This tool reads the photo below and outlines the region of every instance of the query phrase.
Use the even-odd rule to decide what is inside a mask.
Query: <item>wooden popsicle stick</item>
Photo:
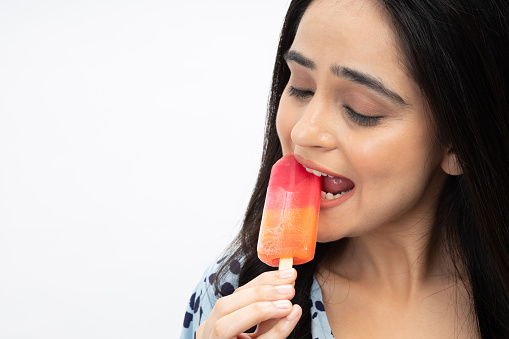
[[[291,258],[280,258],[279,266],[279,270],[282,270],[291,269],[293,265],[293,257]]]
[[[293,267],[293,257],[291,258],[280,258],[279,266],[279,270],[283,270],[290,269]],[[291,285],[295,287],[295,282],[294,281]]]

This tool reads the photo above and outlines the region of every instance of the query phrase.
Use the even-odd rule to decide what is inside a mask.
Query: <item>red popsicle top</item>
[[[279,160],[272,168],[265,204],[265,209],[300,208],[312,206],[320,207],[320,191],[321,181],[320,177],[306,171],[304,167],[297,162],[293,154],[289,153]]]

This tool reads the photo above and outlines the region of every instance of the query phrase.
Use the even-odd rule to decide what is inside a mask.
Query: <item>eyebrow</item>
[[[334,76],[346,79],[355,83],[365,86],[401,106],[410,106],[401,96],[387,87],[379,80],[371,75],[338,65],[331,65],[330,70]],[[310,59],[306,57],[299,52],[293,50],[289,50],[284,54],[284,58],[287,62],[292,61],[302,66],[311,70],[316,70],[316,64]]]
[[[288,62],[293,61],[311,70],[315,70],[316,66],[314,62],[300,53],[296,51],[292,50],[288,50],[284,55],[284,59]]]

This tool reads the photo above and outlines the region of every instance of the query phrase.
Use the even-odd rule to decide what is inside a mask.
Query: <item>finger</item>
[[[275,301],[270,301],[256,302],[216,320],[210,329],[211,338],[233,338],[261,322],[275,318],[286,318],[292,310],[292,303],[288,300],[277,300]]]
[[[281,339],[287,338],[295,327],[299,320],[302,314],[302,310],[299,305],[295,304],[292,309],[288,316],[281,319],[268,331],[264,333],[256,338],[263,339],[269,339],[283,338]]]
[[[297,277],[297,271],[293,268],[286,270],[280,270],[282,271],[277,270],[265,272],[261,274],[257,277],[246,284],[238,288],[235,292],[239,292],[245,289],[261,285],[281,285],[290,284],[294,283]]]
[[[262,322],[257,325],[256,330],[254,333],[255,334],[255,338],[267,332],[274,327],[274,326],[280,319],[281,318],[277,318],[275,319],[270,319]]]
[[[220,298],[216,303],[213,310],[213,317],[219,318],[254,303],[264,301],[273,301],[285,299],[289,300],[293,298],[295,294],[295,290],[292,284],[285,285],[267,285],[257,286],[247,289],[247,288],[231,295]]]
[[[223,297],[217,300],[212,311],[206,321],[207,325],[200,331],[204,333],[210,333],[214,331],[215,323],[226,316],[240,311],[244,308],[249,307],[254,304],[262,302],[276,302],[274,305],[278,306],[285,305],[288,307],[292,306],[289,300],[293,298],[295,291],[293,285],[282,285],[276,286],[267,285],[263,286],[259,286],[244,290],[238,293]],[[259,324],[254,322],[252,325],[246,328],[247,329]],[[277,302],[281,301],[279,304]]]
[[[198,329],[197,329],[195,338],[198,339],[206,338],[208,336],[204,335],[204,331],[206,330],[207,319],[199,325]]]

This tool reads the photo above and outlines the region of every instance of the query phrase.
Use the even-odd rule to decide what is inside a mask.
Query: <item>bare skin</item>
[[[293,284],[297,277],[296,271],[292,269],[285,271],[273,271],[264,273],[238,289],[231,295],[219,299],[206,321],[201,324],[197,332],[197,338],[286,338],[294,328],[303,312],[299,305],[293,305],[290,301],[295,294]],[[258,326],[254,334],[248,334],[243,333],[254,326]]]
[[[420,256],[421,250],[416,250],[411,254],[413,246],[407,244],[406,248],[411,250],[407,253],[399,252],[402,248],[396,249],[393,242],[385,252],[393,254],[393,269],[378,270],[384,265],[374,257],[368,257],[378,252],[360,248],[366,244],[361,244],[359,239],[351,239],[341,256],[331,266],[324,264],[316,276],[321,286],[326,313],[333,333],[337,338],[369,338],[373,339],[384,338],[476,338],[473,329],[470,305],[467,292],[462,284],[458,282],[452,269],[440,271],[442,264],[432,264],[433,270],[429,270],[430,265]]]
[[[402,61],[397,39],[385,11],[373,1],[331,1],[314,1],[304,15],[286,60],[292,74],[278,109],[277,128],[284,153],[292,152],[306,159],[308,166],[315,165],[329,174],[346,177],[355,183],[355,190],[352,196],[338,204],[328,201],[321,206],[318,236],[320,243],[349,237],[345,248],[328,263],[324,263],[316,276],[322,288],[326,313],[332,331],[337,338],[476,338],[466,289],[458,280],[446,253],[439,249],[427,250],[439,196],[447,176],[461,174],[456,168],[454,154],[438,145],[432,135],[433,124],[429,120],[424,100],[416,83],[409,77]],[[352,80],[351,76],[336,71],[342,68],[368,75],[382,83],[387,90],[381,91]]]
[[[374,0],[316,0],[306,10],[286,59],[291,76],[279,104],[276,126],[283,153],[293,152],[305,161],[305,166],[333,176],[346,178],[356,185],[352,193],[336,201],[322,198],[318,230],[318,242],[329,242],[348,237],[344,249],[321,266],[315,277],[321,285],[326,314],[333,333],[338,338],[356,339],[367,338],[423,338],[454,339],[477,338],[467,291],[457,278],[446,252],[439,248],[430,251],[428,246],[438,199],[448,175],[461,175],[453,152],[437,144],[432,132],[435,127],[430,120],[426,104],[419,87],[409,75],[388,15]],[[197,338],[286,338],[295,326],[302,313],[300,306],[290,304],[294,294],[293,286],[288,293],[278,293],[276,286],[291,286],[296,277],[280,278],[277,272],[269,272],[261,275],[229,296],[221,298],[206,321],[199,329]],[[246,335],[245,331],[255,325],[259,327],[254,334]]]

